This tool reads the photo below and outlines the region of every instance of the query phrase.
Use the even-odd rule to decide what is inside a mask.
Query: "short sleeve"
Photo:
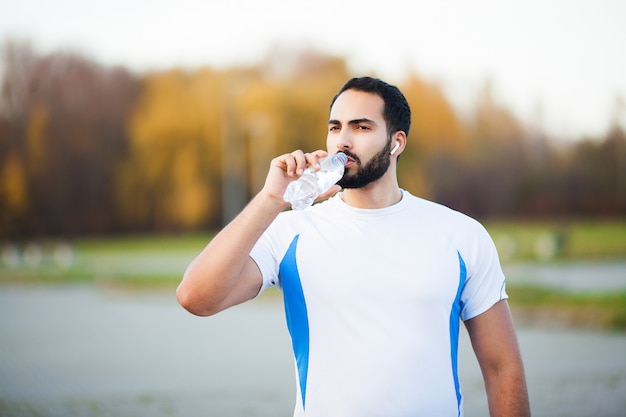
[[[250,253],[250,256],[257,265],[262,275],[263,283],[259,294],[268,288],[275,286],[280,287],[278,275],[278,263],[275,254],[272,249],[273,247],[269,233],[266,231],[257,242]]]
[[[480,223],[473,221],[471,227],[460,248],[459,252],[466,269],[466,280],[461,295],[462,308],[461,313],[462,320],[467,320],[482,314],[499,301],[508,298],[506,291],[505,277],[501,267],[495,244],[486,230]]]

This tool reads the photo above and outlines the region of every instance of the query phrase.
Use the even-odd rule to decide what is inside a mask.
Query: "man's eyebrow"
[[[366,118],[360,118],[358,119],[351,120],[347,123],[350,125],[357,125],[362,123],[375,124],[376,124],[376,122],[370,119]],[[328,125],[339,125],[342,123],[338,120],[332,119],[328,121]]]
[[[351,125],[356,125],[364,123],[371,124],[375,124],[377,123],[373,120],[366,118],[358,118],[360,119],[356,119],[349,121],[350,126]]]

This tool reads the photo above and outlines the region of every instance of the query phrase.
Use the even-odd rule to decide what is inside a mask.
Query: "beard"
[[[345,189],[351,189],[362,188],[381,178],[387,171],[390,165],[389,153],[391,148],[391,138],[389,138],[386,145],[364,165],[362,165],[359,157],[347,150],[342,151],[348,156],[355,160],[357,169],[356,172],[350,173],[346,172],[342,178],[336,183]]]

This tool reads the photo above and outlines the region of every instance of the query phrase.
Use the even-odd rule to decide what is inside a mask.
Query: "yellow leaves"
[[[219,152],[221,133],[221,75],[208,70],[191,73],[175,70],[151,75],[145,79],[143,94],[130,122],[131,155],[119,177],[121,206],[130,214],[134,224],[151,223],[160,229],[191,228],[204,224],[216,214],[216,206],[210,196],[214,192],[212,179],[219,174]],[[137,195],[143,195],[145,200],[137,206],[132,202]]]
[[[301,56],[292,56],[290,69],[281,76],[275,76],[285,60],[269,60],[266,67],[218,71],[204,68],[196,71],[173,70],[149,75],[144,78],[142,94],[129,124],[131,154],[119,177],[119,197],[129,220],[162,230],[213,226],[241,209],[241,202],[260,190],[263,185],[269,162],[276,155],[296,149],[312,150],[325,147],[326,127],[330,100],[349,77],[343,60],[303,52]],[[460,121],[438,84],[426,82],[414,75],[400,86],[412,108],[413,117],[408,146],[402,157],[398,173],[403,187],[416,194],[428,197],[433,192],[432,173],[433,161],[448,161],[453,164],[467,157],[474,127]],[[504,114],[487,107],[487,115],[498,120]]]
[[[45,161],[45,132],[48,116],[45,108],[39,106],[33,110],[29,118],[25,133],[26,153],[28,157],[25,164],[24,159],[16,150],[11,151],[2,159],[0,167],[0,200],[5,208],[13,215],[17,215],[22,214],[29,205],[28,186],[28,172],[38,172]]]
[[[145,82],[143,96],[136,110],[130,126],[130,131],[134,147],[151,147],[154,139],[158,135],[160,141],[174,141],[177,136],[197,135],[199,130],[206,129],[217,124],[219,116],[219,90],[217,85],[211,85],[208,73],[186,74],[179,70],[149,76]]]
[[[278,154],[298,148],[313,150],[325,147],[325,129],[330,100],[347,77],[344,66],[320,56],[306,56],[288,77],[270,81],[262,69],[234,69],[220,72],[208,69],[187,72],[175,70],[148,75],[143,82],[143,90],[128,127],[130,138],[130,156],[118,174],[118,198],[126,217],[135,225],[155,226],[160,230],[183,228],[190,229],[219,222],[218,215],[228,216],[226,207],[239,204],[262,187],[270,160]],[[219,189],[226,184],[243,188],[232,191]],[[221,201],[222,197],[233,201]]]
[[[420,144],[414,148],[419,148],[421,152],[446,151],[459,150],[463,145],[464,132],[460,122],[441,90],[439,86],[425,82],[413,75],[402,88],[412,110],[412,125],[410,135],[410,141],[414,141]]]
[[[38,58],[26,50],[10,59],[2,97],[7,105],[0,121],[0,210],[8,215],[0,219],[0,235],[11,228],[11,233],[102,231],[174,231],[182,229],[216,228],[240,209],[263,186],[271,158],[294,149],[312,150],[324,148],[330,100],[351,76],[368,75],[348,73],[346,59],[308,50],[277,50],[258,65],[224,70],[205,68],[189,70],[176,69],[134,76],[119,70],[110,70],[72,55],[60,54]],[[487,202],[501,212],[505,206],[477,194],[489,184],[498,196],[512,194],[526,167],[526,153],[549,162],[551,156],[544,142],[534,144],[517,117],[494,99],[488,82],[468,115],[472,118],[461,121],[439,85],[413,74],[399,85],[412,107],[413,119],[407,145],[398,167],[399,184],[415,194],[467,208],[468,201]],[[58,71],[59,66],[73,71]]]
[[[190,229],[202,223],[207,212],[211,211],[216,208],[212,206],[208,188],[202,180],[198,163],[198,156],[188,148],[177,153],[172,164],[172,180],[175,185],[171,193],[168,194],[165,201],[165,209],[167,217],[179,225],[186,229]]]
[[[408,138],[408,144],[402,155],[398,167],[399,182],[404,188],[413,193],[428,198],[432,198],[433,190],[432,177],[429,171],[432,160],[441,154],[461,155],[466,145],[464,127],[438,85],[427,82],[413,75],[403,84],[398,86],[404,93],[412,111],[412,123]]]
[[[0,172],[0,194],[5,196],[3,199],[8,209],[15,213],[19,213],[25,209],[27,205],[27,194],[26,189],[27,185],[24,168],[18,155],[14,153],[10,153],[6,159]]]
[[[46,157],[45,146],[45,133],[48,120],[48,111],[42,106],[36,106],[30,115],[28,124],[26,127],[26,134],[25,136],[29,170],[32,172],[40,172],[43,165],[44,165]]]
[[[494,143],[520,142],[524,139],[525,135],[524,129],[521,122],[514,116],[512,112],[497,103],[494,98],[491,83],[487,82],[480,93],[476,108],[476,112],[473,129],[473,135],[476,140],[488,141]]]
[[[190,72],[175,70],[148,75],[144,80],[143,92],[129,124],[131,155],[119,178],[121,204],[133,222],[150,223],[160,229],[182,228],[189,229],[218,222],[219,211],[238,203],[242,192],[251,195],[262,188],[269,162],[274,156],[297,148],[311,150],[325,147],[326,125],[330,101],[349,76],[342,61],[306,54],[298,58],[292,71],[281,78],[267,78],[262,71],[234,69],[222,72],[206,69]],[[422,195],[428,192],[427,176],[418,161],[434,151],[449,151],[463,147],[463,128],[439,88],[413,77],[402,87],[415,114],[410,139],[413,144],[403,156],[400,173],[402,182],[407,189]],[[219,188],[226,184],[244,184],[244,189],[236,191],[238,196]],[[221,198],[234,199],[225,202]]]

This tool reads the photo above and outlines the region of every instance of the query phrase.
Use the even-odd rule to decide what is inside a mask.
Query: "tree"
[[[4,50],[5,74],[2,87],[2,107],[7,136],[1,140],[7,151],[2,162],[10,171],[10,187],[6,179],[8,175],[5,168],[1,205],[11,208],[3,233],[11,236],[30,235],[102,233],[114,231],[116,226],[112,181],[116,166],[126,150],[125,121],[137,90],[134,78],[123,68],[105,68],[81,56],[70,53],[58,53],[42,56],[36,55],[27,43],[8,43]]]
[[[473,118],[468,122],[463,130],[467,135],[457,148],[457,152],[435,156],[429,165],[431,174],[437,184],[434,194],[435,199],[471,215],[478,217],[488,217],[501,216],[514,210],[518,203],[519,186],[530,165],[527,154],[527,134],[523,124],[507,109],[495,101],[493,94],[491,84],[487,83],[478,97]]]
[[[444,189],[447,183],[455,181],[454,166],[461,157],[467,140],[465,128],[438,85],[424,81],[414,74],[404,83],[400,87],[404,92],[412,110],[412,125],[409,134],[409,142],[398,166],[400,180],[404,187],[416,194],[426,197],[441,198],[440,190]]]
[[[220,170],[220,137],[224,129],[221,111],[224,75],[217,72],[206,69],[195,72],[175,70],[156,73],[146,76],[143,83],[142,94],[133,113],[129,128],[130,136],[130,152],[116,179],[119,203],[128,227],[132,229],[166,231],[192,228],[208,224],[216,218],[219,209],[217,192]]]

